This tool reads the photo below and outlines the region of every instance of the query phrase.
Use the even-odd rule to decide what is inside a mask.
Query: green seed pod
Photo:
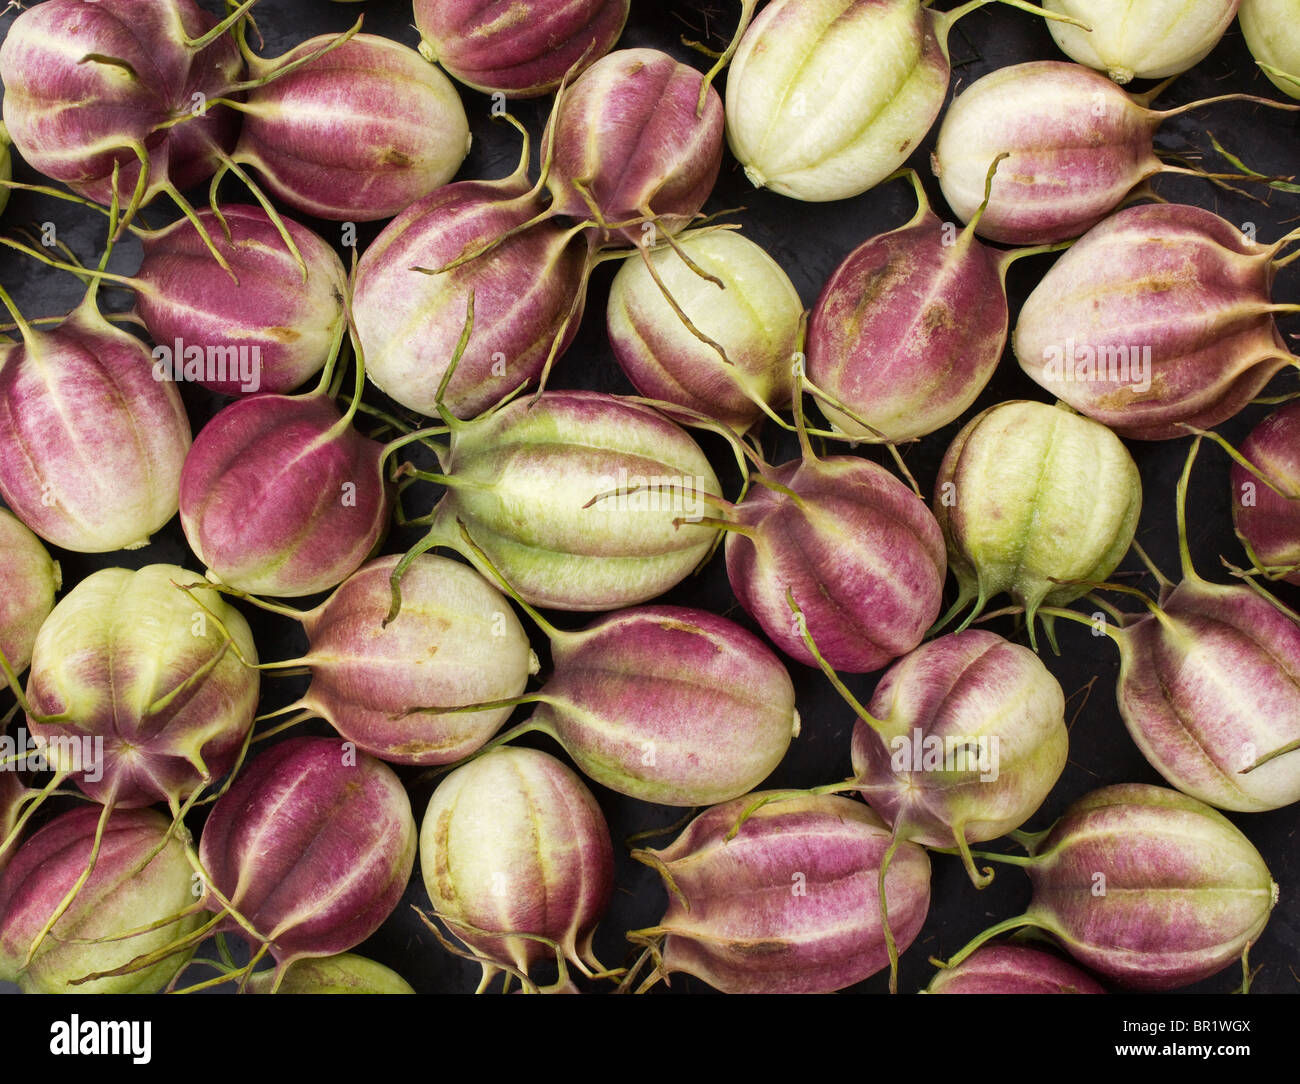
[[[950,616],[977,600],[963,628],[981,612],[989,599],[1005,591],[1024,607],[1034,642],[1034,616],[1041,605],[1062,606],[1085,594],[1092,583],[1105,580],[1129,550],[1141,508],[1141,481],[1136,465],[1121,441],[1106,427],[1060,407],[1029,401],[1014,401],[993,406],[970,421],[951,444],[939,471],[933,505],[947,544],[950,565],[960,589]],[[1043,618],[1050,637],[1052,620]],[[1081,484],[1081,472],[1086,470],[1087,484]]]
[[[1242,0],[1238,15],[1243,36],[1251,53],[1264,69],[1270,80],[1281,90],[1293,98],[1300,98],[1300,0]]]
[[[395,970],[351,952],[327,957],[298,959],[286,969],[276,994],[414,994],[415,990]],[[274,980],[274,969],[255,974],[248,984],[249,991],[256,994],[271,993]]]
[[[15,674],[21,674],[30,662],[32,649],[41,626],[53,608],[55,594],[61,585],[61,570],[57,562],[53,561],[39,539],[8,511],[0,508],[0,649]]]

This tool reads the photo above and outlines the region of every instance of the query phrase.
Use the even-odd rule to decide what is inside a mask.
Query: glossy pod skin
[[[974,598],[976,615],[988,600],[1004,591],[1025,608],[1030,627],[1039,605],[1064,605],[1088,592],[1088,584],[1105,581],[1131,546],[1141,507],[1141,482],[1135,462],[1118,438],[1105,427],[1062,408],[1025,400],[996,405],[972,419],[954,439],[939,469],[933,506],[947,544],[949,563],[959,585],[957,609]],[[1091,485],[1079,486],[1078,465],[1087,463]]]
[[[232,110],[219,105],[172,127],[160,127],[176,117],[191,114],[198,100],[218,98],[242,76],[243,64],[232,37],[223,34],[197,53],[186,43],[214,27],[217,21],[189,0],[47,0],[24,11],[14,21],[0,49],[0,83],[6,87],[3,110],[10,138],[29,165],[86,197],[107,206],[113,198],[113,166],[119,166],[118,190],[123,207],[129,202],[139,179],[140,162],[130,144],[143,146],[151,167],[143,201],[147,203],[167,185],[186,190],[213,175],[221,153],[232,150],[240,122]],[[81,61],[92,53],[121,63]]]
[[[1074,803],[1035,850],[1028,869],[1034,892],[1027,915],[1032,923],[1054,934],[1076,960],[1114,983],[1137,990],[1169,990],[1195,983],[1231,965],[1264,928],[1279,891],[1256,848],[1226,818],[1201,802],[1165,788],[1136,784],[1105,787]]]
[[[959,834],[970,844],[995,839],[1022,825],[1042,804],[1065,768],[1068,749],[1064,695],[1058,682],[1033,652],[985,630],[971,630],[935,638],[903,657],[884,673],[866,709],[888,729],[883,734],[861,719],[854,726],[851,749],[857,791],[903,837],[927,846],[950,847]]]
[[[393,488],[383,476],[383,446],[363,436],[339,411],[329,394],[314,393],[301,396],[259,395],[232,402],[204,427],[187,457],[180,481],[180,520],[190,546],[218,582],[248,593],[297,598],[331,589],[360,567],[387,532],[393,504]]]
[[[400,557],[383,557],[370,562],[349,578],[323,604],[301,618],[310,644],[302,662],[312,669],[312,683],[300,703],[328,721],[339,734],[373,756],[392,763],[427,765],[453,763],[481,748],[513,711],[510,706],[469,713],[409,714],[420,705],[452,706],[508,699],[519,695],[539,664],[509,603],[479,574],[456,560],[423,554],[414,561],[403,578],[403,606],[397,618],[384,624],[391,602],[390,576]]]
[[[559,97],[543,138],[554,150],[547,186],[553,197],[552,213],[579,221],[596,220],[602,228],[592,229],[593,243],[617,247],[644,244],[651,229],[674,234],[689,224],[710,194],[721,169],[724,124],[721,98],[710,86],[701,116],[696,115],[704,75],[653,48],[614,51],[591,66]],[[631,223],[606,230],[604,224]]]
[[[885,437],[898,442],[926,435],[959,418],[974,402],[995,371],[1005,346],[1009,323],[1004,260],[976,240],[969,228],[954,239],[950,228],[929,207],[917,182],[922,201],[917,216],[903,227],[867,240],[844,259],[824,286],[809,318],[805,348],[809,379]],[[865,426],[823,402],[820,409],[837,429],[855,438],[871,435]]]
[[[1050,953],[1029,947],[1007,944],[984,945],[957,967],[938,971],[925,992],[932,994],[1104,994],[1106,990],[1085,972]]]
[[[190,423],[174,383],[154,379],[150,351],[140,340],[106,323],[89,299],[52,330],[25,329],[23,343],[0,346],[0,494],[24,523],[49,543],[77,552],[98,553],[143,546],[177,512],[180,472],[191,442]]]
[[[887,967],[888,958],[879,905],[879,867],[890,842],[890,831],[871,810],[856,801],[832,796],[806,796],[771,802],[753,813],[730,841],[726,838],[747,808],[766,795],[758,792],[703,812],[668,847],[635,854],[672,880],[666,911],[659,925],[643,934],[664,934],[662,973],[691,973],[723,993],[821,993],[844,989]],[[910,945],[924,923],[930,899],[930,862],[923,848],[906,842],[897,849],[885,878],[890,925],[900,953]]]
[[[1239,0],[1113,0],[1042,0],[1046,10],[1075,17],[1092,29],[1088,30],[1060,22],[1047,23],[1058,46],[1075,61],[1108,74],[1116,83],[1125,84],[1134,79],[1162,79],[1188,70],[1205,58],[1219,42],[1237,14]]]
[[[556,942],[562,955],[581,971],[603,970],[592,956],[591,943],[597,922],[608,906],[614,887],[614,854],[608,826],[596,800],[573,771],[548,754],[528,748],[498,748],[454,771],[438,784],[425,814],[420,835],[420,869],[435,912],[454,935],[484,959],[485,982],[495,970],[491,961],[503,961],[525,974],[539,961],[556,958],[556,951],[537,940],[512,935],[533,934]]]
[[[1300,405],[1293,404],[1279,409],[1255,427],[1241,447],[1241,455],[1258,469],[1281,494],[1236,462],[1231,469],[1232,516],[1237,535],[1246,547],[1254,565],[1291,583],[1300,584],[1300,501],[1288,497],[1300,497]]]
[[[657,249],[648,255],[669,293],[697,330],[724,348],[728,359],[693,333],[673,309],[641,260],[627,260],[614,278],[606,311],[610,342],[620,367],[643,396],[687,407],[743,432],[765,415],[753,397],[780,411],[789,405],[792,393],[793,361],[798,345],[804,307],[786,272],[762,248],[735,232],[722,231],[679,238],[678,247],[699,267],[722,282],[722,287],[698,274],[671,248]]]
[[[0,650],[16,676],[27,668],[39,629],[53,608],[55,595],[61,585],[60,567],[51,557],[37,537],[6,509],[0,509]]]
[[[450,80],[414,50],[386,38],[359,33],[343,44],[292,72],[249,92],[241,110],[245,116],[234,158],[257,167],[267,188],[296,211],[336,221],[370,221],[391,217],[451,180],[468,153],[471,138],[464,109]],[[330,44],[330,36],[312,38],[276,60],[254,64],[254,75],[267,75]]]
[[[976,229],[980,237],[1006,244],[1035,244],[1056,242],[1079,236],[1111,214],[1135,187],[1164,168],[1154,151],[1153,139],[1162,115],[1143,107],[1105,76],[1080,65],[1057,61],[1036,61],[1001,68],[975,81],[955,98],[940,127],[932,164],[946,200],[961,221],[968,222],[983,201],[988,165],[999,153],[1010,153],[993,180],[990,202]]]
[[[1300,28],[1300,2],[1296,0],[1241,0],[1238,16],[1241,30],[1250,51],[1257,61],[1262,61],[1283,74],[1264,72],[1278,89],[1293,98],[1300,98]]]
[[[298,264],[266,212],[257,206],[224,204],[220,213],[230,231],[229,240],[209,207],[197,212],[209,239],[206,243],[186,218],[142,238],[143,260],[135,277],[143,288],[136,293],[136,309],[155,343],[171,352],[166,355],[176,369],[183,364],[174,344],[202,348],[207,356],[227,359],[228,375],[203,373],[197,383],[226,395],[291,392],[322,369],[345,324],[343,303],[348,277],[336,252],[312,231],[289,218],[282,219],[308,269],[305,284]],[[207,244],[213,244],[237,276],[238,284],[214,260]],[[246,354],[251,360],[246,367],[234,360]]]
[[[502,10],[501,5],[482,0],[414,0],[414,17],[422,39],[421,51],[464,84],[485,93],[502,92],[508,98],[531,98],[553,92],[575,64],[582,63],[575,76],[607,53],[618,40],[628,15],[631,0],[525,0]]]
[[[606,611],[654,599],[682,581],[702,560],[712,544],[716,530],[697,521],[709,516],[708,496],[720,496],[720,487],[709,461],[689,434],[650,408],[611,395],[584,391],[547,391],[539,397],[519,400],[453,429],[450,449],[441,466],[453,482],[437,508],[432,535],[490,574],[462,535],[457,520],[521,597],[532,605],[572,611]]]
[[[193,955],[193,949],[179,951],[139,971],[77,983],[87,975],[114,970],[197,929],[202,917],[192,914],[165,922],[193,905],[193,872],[178,838],[167,839],[169,819],[153,809],[115,810],[108,818],[93,871],[28,964],[24,964],[30,945],[88,866],[101,809],[83,805],[55,817],[26,840],[0,878],[0,979],[17,983],[26,993],[158,993]],[[159,928],[121,937],[158,920]],[[80,938],[105,938],[98,944],[75,943]],[[146,867],[139,866],[152,854],[156,854]]]
[[[727,533],[726,550],[728,577],[737,598],[784,654],[806,664],[816,665],[786,598],[789,591],[803,612],[807,629],[824,658],[837,670],[858,673],[871,672],[916,647],[939,613],[946,567],[942,533],[923,501],[885,469],[857,456],[834,456],[790,462],[770,471],[769,480],[796,493],[797,500],[775,488],[756,484],[730,516],[739,530]]]
[[[782,662],[756,637],[731,621],[700,610],[668,606],[630,608],[604,618],[578,633],[564,634],[553,645],[554,674],[540,695],[541,705],[522,729],[541,730],[555,737],[587,776],[619,793],[663,805],[698,806],[731,799],[756,787],[779,765],[800,725],[792,682]]]
[[[1167,440],[1187,436],[1186,424],[1208,429],[1242,410],[1291,359],[1271,312],[1276,247],[1258,244],[1221,217],[1193,205],[1159,204],[1126,208],[1093,229],[1054,264],[1024,304],[1011,342],[1023,370],[1046,391],[1125,437],[1143,440]]]
[[[259,673],[242,663],[225,639],[228,632],[247,662],[257,663],[257,652],[247,621],[215,592],[201,587],[189,595],[177,586],[201,582],[199,575],[176,566],[156,564],[134,571],[114,567],[90,574],[62,598],[42,627],[36,641],[25,694],[34,714],[28,717],[28,728],[55,771],[67,770],[78,787],[94,800],[124,808],[178,800],[226,774],[234,765],[257,711]]]
[[[204,905],[217,913],[223,908],[210,890],[215,887],[249,923],[278,964],[276,981],[296,959],[346,953],[374,933],[397,906],[413,869],[416,849],[416,829],[408,797],[398,778],[389,767],[333,738],[292,738],[267,749],[246,765],[231,787],[212,808],[200,841],[200,860],[208,876]],[[221,925],[229,934],[249,935],[230,917]]]
[[[474,301],[474,330],[443,394],[443,405],[458,417],[474,417],[523,384],[538,379],[557,339],[556,355],[562,354],[575,335],[585,302],[587,244],[552,222],[542,221],[496,245],[488,254],[432,276],[412,268],[438,269],[493,242],[536,217],[544,209],[536,199],[525,198],[532,185],[522,173],[497,182],[464,181],[445,186],[401,212],[366,249],[358,264],[353,305],[357,332],[371,382],[402,405],[428,416],[437,415],[439,386],[463,334],[470,295]]]

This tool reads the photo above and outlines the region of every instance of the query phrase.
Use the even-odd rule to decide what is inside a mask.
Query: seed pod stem
[[[741,0],[741,13],[738,26],[726,49],[720,54],[710,54],[716,56],[716,64],[706,73],[702,83],[696,111],[697,118],[702,117],[709,89],[717,76],[727,65],[734,55],[747,28],[752,20],[758,0]],[[683,44],[701,51],[705,51],[701,43],[683,39]]]
[[[1043,928],[1037,919],[1029,915],[1021,915],[998,923],[978,935],[955,955],[949,958],[946,962],[932,957],[930,962],[941,968],[947,969],[955,967],[968,957],[983,944],[995,937],[1012,930],[1029,926]]]
[[[53,910],[45,923],[35,936],[29,946],[23,965],[24,970],[30,966],[37,951],[57,921],[64,915],[93,873],[100,851],[105,828],[114,804],[110,801],[104,805],[98,819],[87,863],[82,872]]]

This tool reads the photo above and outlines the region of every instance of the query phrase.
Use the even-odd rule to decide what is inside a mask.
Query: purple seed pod
[[[1024,866],[1034,888],[1026,914],[995,924],[950,960],[947,966],[956,967],[989,938],[1018,927],[1033,926],[1049,931],[1076,960],[1116,984],[1139,990],[1170,990],[1197,982],[1227,968],[1261,935],[1279,891],[1257,849],[1222,814],[1192,798],[1166,788],[1133,784],[1105,787],[1075,802],[1047,834],[1035,842],[1029,858],[1001,855],[989,856]]]
[[[1285,579],[1288,583],[1300,584],[1300,403],[1277,410],[1254,428],[1241,448],[1240,457],[1255,469],[1250,471],[1238,460],[1231,469],[1232,514],[1237,535],[1244,545],[1253,565],[1271,579]]]
[[[272,991],[295,960],[344,953],[371,936],[395,909],[410,878],[416,854],[416,828],[408,797],[395,773],[384,764],[333,738],[294,738],[271,747],[247,765],[226,794],[213,806],[200,839],[200,861],[207,874],[205,907],[226,917],[218,928],[251,940],[257,947],[249,969],[268,951],[277,964]]]
[[[589,271],[587,242],[553,223],[541,221],[521,229],[543,211],[521,167],[513,176],[496,182],[465,181],[449,185],[412,205],[392,221],[366,250],[357,265],[353,313],[370,381],[400,404],[425,415],[437,414],[440,385],[464,329],[468,303],[473,297],[475,330],[441,399],[456,416],[473,417],[525,383],[537,380],[550,360],[567,350],[581,320]],[[490,245],[491,255],[483,259],[467,258]],[[464,257],[465,263],[440,270]]]
[[[729,800],[759,786],[778,765],[801,727],[791,678],[779,659],[762,641],[733,622],[701,610],[669,606],[626,608],[576,632],[560,632],[533,615],[551,639],[554,673],[541,690],[527,698],[541,703],[532,716],[498,740],[503,743],[532,730],[553,736],[588,777],[622,794],[663,805],[698,806]]]
[[[524,0],[506,7],[483,0],[414,0],[414,17],[422,39],[421,53],[438,63],[460,82],[485,93],[501,92],[508,98],[536,97],[553,92],[576,63],[584,70],[607,53],[619,38],[628,15],[631,0]]]
[[[944,116],[931,164],[948,203],[963,221],[969,221],[983,200],[988,163],[1001,153],[1010,155],[992,186],[992,196],[975,232],[992,241],[1015,244],[1042,244],[1078,237],[1108,216],[1148,179],[1161,172],[1198,174],[1193,170],[1166,165],[1154,154],[1153,137],[1161,122],[1196,107],[1224,100],[1245,100],[1287,109],[1297,108],[1245,95],[1226,95],[1159,112],[1148,108],[1153,94],[1132,98],[1107,77],[1080,65],[1057,61],[1035,61],[1001,68],[977,80],[956,97]]]
[[[369,959],[348,952],[339,955],[317,958],[301,958],[286,968],[276,992],[283,995],[382,994],[410,995],[416,992],[396,971]],[[248,981],[248,992],[256,994],[269,994],[275,981],[275,971],[258,972]]]
[[[261,207],[229,204],[221,206],[221,218],[230,231],[229,239],[209,208],[197,213],[207,235],[239,282],[214,262],[207,242],[187,219],[142,235],[144,259],[129,284],[136,293],[136,310],[157,345],[153,354],[160,368],[175,380],[191,380],[222,394],[289,393],[322,369],[344,331],[347,275],[336,252],[312,231],[288,218],[282,220],[298,252],[291,252],[274,223]],[[306,266],[305,278],[295,256],[300,255]]]
[[[816,665],[803,637],[805,627],[832,668],[854,673],[869,673],[917,646],[940,612],[946,565],[942,532],[923,501],[885,469],[853,455],[817,458],[806,452],[804,459],[761,470],[747,496],[727,514],[726,560],[729,580],[736,597],[774,643],[792,659]],[[792,619],[790,595],[803,612],[803,619]]]
[[[792,394],[791,360],[798,349],[804,309],[797,291],[780,265],[757,244],[732,231],[684,234],[673,247],[643,252],[651,267],[632,259],[624,263],[611,285],[607,314],[608,333],[615,356],[624,373],[644,396],[689,408],[743,433],[769,411],[788,407]],[[687,265],[687,258],[712,279]]]
[[[85,794],[109,806],[136,807],[164,801],[175,810],[186,796],[231,771],[254,721],[260,676],[237,657],[256,662],[256,649],[247,622],[215,592],[201,588],[188,595],[177,586],[194,582],[197,575],[176,566],[155,564],[136,571],[118,568],[103,569],[85,578],[57,604],[37,636],[26,691],[29,730],[53,771],[68,774]]]
[[[936,12],[918,0],[771,0],[739,41],[727,80],[726,122],[728,143],[753,184],[802,201],[828,201],[856,197],[889,177],[924,139],[943,106],[952,73],[947,41],[955,21],[983,4],[970,2],[947,12]],[[997,149],[986,157],[983,169],[998,154]],[[1025,3],[1015,5],[1045,14]]]
[[[917,214],[905,226],[865,241],[842,262],[825,285],[810,316],[805,346],[809,378],[818,388],[846,406],[859,421],[824,403],[821,410],[838,430],[856,438],[874,435],[862,423],[891,440],[902,441],[926,435],[959,418],[974,402],[997,368],[1007,341],[1009,313],[1005,282],[1008,268],[1017,259],[1041,249],[998,252],[978,243],[972,227],[979,222],[979,213],[959,236],[933,213],[915,171],[907,171],[919,201]]]
[[[932,847],[958,846],[972,880],[980,887],[988,881],[977,873],[967,844],[993,840],[1020,826],[1040,807],[1064,770],[1068,749],[1064,695],[1058,682],[1033,652],[987,631],[970,630],[933,639],[905,656],[884,673],[867,708],[870,719],[859,717],[852,737],[853,786],[901,838]]]
[[[1116,83],[1125,84],[1134,79],[1161,79],[1184,72],[1203,60],[1215,47],[1236,16],[1240,0],[1209,0],[1189,5],[1179,0],[1139,0],[1135,3],[1106,0],[1043,0],[1043,6],[1050,11],[1071,16],[1087,24],[1090,30],[1053,21],[1047,25],[1059,48],[1075,61],[1108,74]]]
[[[1014,401],[993,406],[970,421],[953,440],[939,469],[933,506],[947,544],[949,564],[958,582],[958,595],[949,617],[975,602],[963,628],[982,612],[988,600],[1005,591],[1025,609],[1032,642],[1036,645],[1034,619],[1041,605],[1060,606],[1081,596],[1112,573],[1131,546],[1141,507],[1141,483],[1136,464],[1119,439],[1108,428],[1061,408],[1031,401]],[[1077,463],[1088,462],[1092,486],[1079,487]],[[1043,618],[1050,638],[1051,618]]]
[[[219,413],[201,430],[183,466],[179,498],[181,523],[190,546],[218,582],[245,592],[290,597],[309,595],[337,586],[370,556],[387,531],[393,505],[393,489],[383,475],[384,446],[362,435],[352,424],[352,411],[342,415],[327,392],[319,391],[300,396],[258,395],[233,402]]]
[[[286,74],[286,67],[321,50],[335,40],[329,36],[314,37],[274,61],[250,59],[250,75],[268,82],[250,91],[240,108],[245,117],[233,158],[257,168],[270,190],[292,208],[315,217],[341,221],[369,221],[391,217],[452,179],[468,152],[471,138],[464,109],[450,80],[414,50],[381,36],[359,34]]]
[[[235,142],[239,122],[236,113],[220,105],[206,106],[240,79],[244,64],[229,34],[212,34],[218,23],[190,0],[47,0],[20,13],[0,47],[0,81],[6,88],[2,113],[12,141],[29,165],[94,201],[107,205],[113,199],[113,169],[119,166],[118,191],[125,206],[138,183],[141,165],[137,150],[148,158],[149,168],[142,204],[164,191],[175,195],[209,178]],[[170,122],[187,114],[194,115],[178,125]]]
[[[1121,664],[1117,690],[1118,705],[1132,738],[1149,762],[1171,785],[1200,800],[1223,809],[1252,812],[1276,809],[1300,800],[1300,617],[1252,586],[1211,584],[1195,573],[1186,541],[1185,497],[1199,439],[1191,451],[1177,492],[1182,579],[1176,586],[1152,568],[1162,584],[1158,602],[1142,597],[1150,612],[1140,616],[1120,615],[1120,627],[1110,626],[1100,612],[1089,618],[1063,610],[1059,612],[1111,636],[1119,647]]]
[[[39,629],[53,608],[55,596],[61,585],[61,569],[35,535],[7,510],[0,508],[0,653],[17,676],[27,668]]]
[[[1276,372],[1295,361],[1278,331],[1272,314],[1295,307],[1273,304],[1270,297],[1279,251],[1293,236],[1266,247],[1211,212],[1191,205],[1157,204],[1125,208],[1094,228],[1056,262],[1026,301],[1013,336],[1013,348],[1024,372],[1051,394],[1125,437],[1146,441],[1185,437],[1188,425],[1207,428],[1232,417],[1260,392]]]
[[[766,795],[752,794],[701,813],[666,849],[635,851],[634,856],[661,872],[668,890],[669,905],[658,926],[635,932],[639,941],[666,935],[657,974],[690,973],[724,993],[825,993],[849,987],[884,968],[889,962],[880,908],[879,869],[890,842],[890,831],[870,809],[849,799],[832,796],[802,796],[762,805],[735,830],[746,809]],[[892,931],[901,952],[911,944],[925,921],[930,899],[930,862],[923,847],[904,843],[897,851],[884,883]]]
[[[164,953],[147,968],[81,983],[86,976],[118,970],[138,956],[158,951],[195,930],[200,924],[192,893],[193,877],[183,844],[173,836],[168,818],[150,809],[117,810],[107,817],[93,871],[29,959],[29,949],[83,875],[91,859],[102,810],[82,805],[56,817],[27,839],[0,878],[0,979],[16,983],[26,993],[159,993],[194,954],[192,947]],[[134,933],[157,922],[159,927]]]
[[[1045,951],[1011,944],[987,944],[977,950],[958,966],[938,971],[925,992],[933,994],[1105,994],[1106,990],[1084,971]]]
[[[522,627],[506,599],[475,571],[452,559],[421,554],[403,576],[403,604],[399,616],[386,623],[392,600],[391,574],[401,558],[389,556],[367,563],[312,612],[299,615],[310,642],[306,656],[288,665],[306,665],[312,670],[312,684],[294,708],[305,708],[327,720],[339,734],[367,753],[393,763],[428,765],[453,763],[475,752],[491,738],[512,711],[511,705],[467,713],[410,714],[411,705],[435,703],[449,707],[506,700],[518,696],[539,665]]]
[[[691,223],[708,197],[721,169],[724,121],[721,97],[709,86],[702,111],[699,107],[704,78],[698,71],[655,49],[627,49],[609,53],[559,94],[543,140],[552,153],[546,184],[554,199],[550,213],[597,225],[594,233],[599,245],[641,245],[657,230],[673,235]]]
[[[420,869],[437,917],[482,960],[484,990],[503,966],[523,978],[540,960],[566,960],[588,976],[606,971],[591,951],[595,927],[611,900],[614,882],[614,854],[608,826],[596,800],[573,771],[548,754],[531,749],[499,748],[457,769],[440,782],[428,806],[420,829]]]
[[[444,545],[457,550],[484,572],[480,549],[526,602],[533,605],[572,611],[605,611],[654,599],[682,581],[707,556],[717,532],[705,521],[708,503],[720,498],[720,486],[709,460],[689,434],[649,407],[629,399],[588,391],[549,391],[527,400],[516,400],[467,422],[443,413],[452,437],[447,451],[439,456],[449,489],[433,512],[431,529],[419,548]],[[465,524],[472,546],[462,534],[460,523]]]
[[[190,423],[174,383],[155,379],[149,349],[138,339],[108,323],[97,311],[93,285],[82,304],[53,329],[34,329],[14,311],[24,341],[0,347],[0,495],[27,526],[53,545],[78,552],[97,553],[142,546],[176,514],[180,472],[191,442]]]

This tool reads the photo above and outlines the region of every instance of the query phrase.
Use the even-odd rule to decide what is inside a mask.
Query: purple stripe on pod
[[[939,970],[925,992],[935,994],[1105,994],[1104,988],[1085,972],[1050,953],[1039,949],[1007,944],[989,944],[982,947],[955,968]]]
[[[1264,571],[1269,578],[1282,578],[1291,583],[1300,584],[1300,405],[1290,405],[1276,411],[1255,427],[1241,447],[1240,456],[1262,474],[1262,478],[1237,461],[1231,471],[1232,514],[1236,531],[1256,567]]]
[[[422,38],[422,51],[459,81],[485,93],[503,92],[508,98],[532,98],[554,91],[576,63],[584,70],[607,53],[619,38],[628,15],[631,0],[516,0],[508,5],[488,0],[414,0],[414,17]]]

